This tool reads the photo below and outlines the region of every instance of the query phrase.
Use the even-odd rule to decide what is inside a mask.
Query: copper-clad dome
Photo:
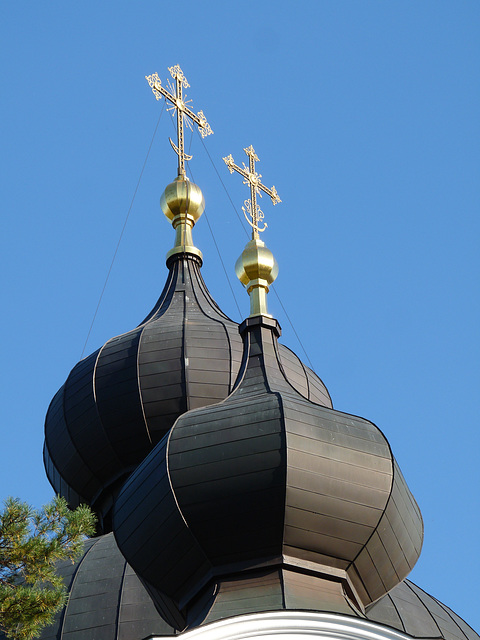
[[[192,602],[212,591],[229,575],[240,577],[266,566],[307,576],[303,589],[315,590],[315,582],[327,579],[340,584],[360,611],[392,589],[407,576],[420,554],[423,532],[421,515],[381,431],[367,420],[313,404],[295,391],[284,376],[278,352],[276,320],[263,316],[250,317],[243,325],[247,356],[236,388],[224,402],[184,414],[125,484],[117,500],[113,528],[120,549],[140,577],[173,600],[187,613]]]
[[[77,364],[51,402],[46,418],[44,459],[48,477],[55,490],[66,498],[72,507],[84,502],[92,506],[99,516],[99,532],[111,531],[110,514],[114,498],[125,479],[164,436],[178,417],[185,411],[222,401],[231,391],[240,367],[243,347],[237,324],[223,313],[210,295],[201,275],[202,254],[193,244],[190,233],[186,239],[177,214],[173,221],[176,226],[177,240],[167,259],[168,275],[164,289],[153,310],[137,328],[109,340],[98,350]],[[287,348],[281,347],[281,359],[290,382],[300,393],[320,404],[331,406],[330,397],[322,381]],[[180,188],[177,180],[173,191],[170,184],[164,192],[170,194],[169,210],[188,209],[189,199],[178,195]],[[196,197],[193,208],[197,218],[201,203],[198,186],[190,185],[188,192]]]

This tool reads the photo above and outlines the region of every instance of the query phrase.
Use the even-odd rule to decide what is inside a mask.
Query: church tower
[[[268,289],[278,275],[278,265],[262,238],[266,226],[255,196],[262,192],[279,204],[277,190],[263,186],[255,164],[259,160],[252,146],[245,148],[249,165],[238,166],[231,155],[223,159],[231,173],[239,173],[251,190],[243,208],[253,235],[236,263],[236,273],[250,297],[250,314],[239,326],[224,314],[210,295],[201,273],[203,255],[194,243],[194,228],[206,207],[201,189],[186,177],[183,129],[186,120],[196,125],[203,137],[212,132],[202,111],[195,114],[184,102],[183,89],[189,86],[180,66],[169,68],[175,85],[167,92],[156,73],[147,79],[157,99],[168,100],[177,117],[177,142],[170,141],[178,157],[177,177],[164,189],[160,206],[174,230],[173,248],[167,253],[165,286],[151,312],[136,328],[109,341],[75,366],[51,402],[46,418],[44,456],[47,475],[55,491],[64,496],[72,507],[87,502],[98,515],[98,536],[88,541],[78,563],[58,566],[71,596],[51,628],[43,630],[42,640],[139,640],[172,638],[229,640],[281,635],[288,640],[305,635],[340,640],[407,640],[412,639],[479,640],[479,636],[455,613],[406,579],[420,554],[423,537],[422,517],[383,432],[373,423],[335,408],[323,381],[291,351],[279,342],[281,327],[268,312]]]

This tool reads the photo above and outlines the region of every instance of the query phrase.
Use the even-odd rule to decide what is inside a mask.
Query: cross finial
[[[252,227],[252,239],[259,239],[259,232],[264,231],[267,226],[266,222],[261,229],[258,225],[265,216],[256,201],[256,195],[262,196],[261,191],[269,195],[274,205],[281,202],[274,185],[270,190],[261,183],[262,175],[256,172],[255,167],[255,162],[260,161],[252,145],[244,149],[249,159],[249,168],[242,162],[243,168],[236,165],[231,154],[223,158],[231,174],[235,171],[244,177],[244,184],[250,184],[251,198],[244,201],[244,205],[242,209],[248,222]]]
[[[192,101],[183,96],[183,88],[190,87],[179,65],[169,67],[170,74],[175,81],[175,87],[169,80],[168,82],[170,91],[167,91],[161,84],[158,74],[155,73],[149,76],[145,76],[157,100],[161,99],[162,94],[172,105],[166,109],[169,111],[176,110],[177,118],[177,145],[169,138],[171,144],[178,157],[178,175],[186,178],[185,165],[185,160],[189,160],[193,157],[185,153],[184,146],[184,122],[192,131],[192,126],[191,121],[198,125],[201,136],[205,137],[213,132],[202,110],[195,114],[187,105]]]

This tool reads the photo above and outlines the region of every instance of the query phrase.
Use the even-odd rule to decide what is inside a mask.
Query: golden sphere
[[[163,213],[171,222],[177,215],[186,214],[193,219],[193,224],[195,224],[202,214],[205,208],[205,201],[201,190],[198,186],[182,176],[178,176],[172,183],[168,184],[160,199],[160,203]]]
[[[240,257],[238,259],[235,266],[235,270],[238,278],[245,286],[254,281],[259,281],[263,285],[269,285],[273,283],[278,274],[278,265],[272,253],[260,239],[252,239],[246,246]]]

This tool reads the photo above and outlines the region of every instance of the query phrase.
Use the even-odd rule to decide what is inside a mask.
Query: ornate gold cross
[[[184,146],[184,121],[192,131],[192,125],[190,120],[198,125],[201,136],[205,137],[213,132],[202,110],[196,114],[186,105],[193,101],[184,99],[182,89],[190,87],[179,65],[168,68],[172,77],[176,83],[175,88],[168,80],[170,92],[163,87],[157,73],[155,73],[149,76],[145,76],[157,100],[161,99],[162,94],[173,106],[167,108],[168,111],[175,109],[177,114],[177,145],[169,138],[171,144],[178,157],[178,175],[186,178],[185,165],[185,160],[189,160],[193,157],[185,153]]]
[[[268,226],[265,222],[263,228],[259,228],[259,222],[264,218],[264,214],[257,203],[256,198],[257,193],[262,198],[261,190],[270,196],[274,205],[281,202],[274,185],[270,190],[261,183],[260,178],[263,176],[255,171],[255,161],[260,161],[252,145],[244,150],[249,158],[249,168],[242,161],[243,169],[235,164],[232,155],[223,158],[230,172],[237,171],[244,179],[243,184],[250,184],[251,199],[244,201],[243,211],[248,223],[252,226],[252,239],[259,239],[259,233],[265,230]]]

